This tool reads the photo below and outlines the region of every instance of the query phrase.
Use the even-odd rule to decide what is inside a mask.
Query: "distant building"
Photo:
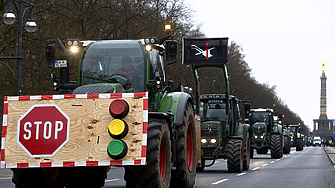
[[[321,68],[322,74],[320,78],[321,80],[320,100],[320,114],[319,119],[313,119],[313,136],[320,136],[323,140],[323,138],[327,138],[333,135],[334,133],[334,120],[332,119],[328,119],[327,116],[327,105],[326,86],[326,82],[327,78],[325,72],[325,66],[326,62],[321,62],[322,64],[322,70]]]

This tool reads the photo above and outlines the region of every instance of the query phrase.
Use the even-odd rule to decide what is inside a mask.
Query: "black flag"
[[[228,38],[184,38],[183,41],[183,64],[227,64],[228,62]]]

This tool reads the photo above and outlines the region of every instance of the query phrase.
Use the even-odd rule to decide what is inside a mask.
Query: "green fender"
[[[249,137],[251,137],[250,130],[250,125],[248,124],[238,124],[237,127],[237,133],[235,137],[238,137],[242,139],[243,140],[243,144],[247,143],[246,142],[247,133],[249,132]]]
[[[161,104],[158,110],[160,112],[172,112],[174,115],[174,121],[176,125],[182,124],[183,123],[183,119],[184,111],[186,107],[187,102],[190,102],[192,105],[192,109],[193,107],[193,100],[192,96],[186,93],[182,92],[171,92],[164,95],[162,100],[160,104]]]

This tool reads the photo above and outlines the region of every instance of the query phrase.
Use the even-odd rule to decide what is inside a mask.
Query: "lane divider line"
[[[246,174],[248,172],[244,172],[239,174],[236,176],[241,176]]]
[[[228,180],[229,179],[222,179],[222,180],[212,183],[214,185],[221,183]]]
[[[269,165],[267,163],[262,165],[264,167]]]
[[[259,169],[261,167],[256,167],[252,169],[254,171]]]
[[[271,164],[275,162],[276,161],[272,161],[270,162]]]
[[[105,182],[109,182],[121,180],[119,179],[112,179],[110,180],[105,180]]]

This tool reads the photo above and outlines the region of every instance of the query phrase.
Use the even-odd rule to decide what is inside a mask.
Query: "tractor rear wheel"
[[[285,154],[289,154],[290,152],[290,142],[288,137],[286,135],[284,138],[284,142],[283,153]]]
[[[195,184],[196,166],[197,161],[196,160],[196,140],[194,116],[193,108],[191,103],[187,103],[186,108],[183,115],[183,124],[179,125],[176,125],[176,130],[178,135],[176,142],[176,160],[174,164],[176,169],[172,171],[171,187],[191,187]]]
[[[296,142],[296,151],[302,151],[302,140],[301,139],[297,139]]]
[[[241,172],[243,168],[243,154],[242,141],[238,139],[229,139],[227,147],[227,161],[228,171],[231,172]]]
[[[277,134],[272,134],[271,137],[271,158],[276,158],[278,159],[282,157],[283,155],[283,149],[282,144],[281,135]]]
[[[246,139],[246,143],[244,147],[243,145],[243,170],[248,170],[250,165],[250,142],[249,133],[247,133]]]
[[[139,187],[137,188],[146,187],[170,188],[171,170],[171,148],[170,133],[167,122],[165,120],[155,119],[149,119],[148,127],[147,144],[146,165],[136,166],[131,166],[125,167],[124,179],[126,182],[126,187],[128,188]]]

